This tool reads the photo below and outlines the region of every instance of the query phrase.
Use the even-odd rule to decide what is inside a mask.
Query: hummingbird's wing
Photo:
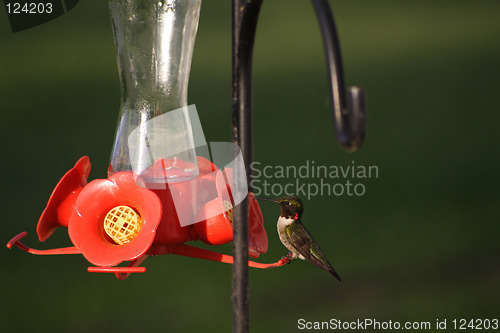
[[[317,243],[312,237],[305,227],[300,221],[296,221],[285,228],[285,235],[290,244],[294,247],[296,251],[302,255],[307,260],[320,268],[328,271],[340,281],[341,279],[339,275],[335,271],[325,255]]]

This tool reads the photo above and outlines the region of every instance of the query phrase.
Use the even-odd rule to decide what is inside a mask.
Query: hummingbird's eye
[[[285,205],[289,205],[290,204],[289,201],[285,201],[283,202]]]

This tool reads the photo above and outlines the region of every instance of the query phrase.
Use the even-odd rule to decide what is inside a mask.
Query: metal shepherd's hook
[[[245,165],[247,180],[251,191],[250,181],[251,173],[250,165],[252,161],[252,56],[257,22],[262,0],[232,0],[233,24],[233,93],[232,108],[233,140],[241,149]],[[351,152],[357,150],[361,145],[365,137],[366,127],[365,96],[363,89],[358,87],[350,87],[349,92],[349,101],[347,98],[339,43],[333,16],[329,5],[328,0],[312,0],[319,22],[326,54],[331,90],[334,126],[337,140],[342,147]],[[248,198],[241,203],[234,208],[234,220],[233,227],[234,231],[233,250],[234,255],[233,278],[233,333],[244,333],[249,332],[249,298],[248,275]]]

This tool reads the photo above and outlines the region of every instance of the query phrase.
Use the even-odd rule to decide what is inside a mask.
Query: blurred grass
[[[305,1],[265,1],[259,24],[254,56],[255,160],[265,165],[302,165],[308,160],[320,165],[378,165],[380,178],[367,181],[365,197],[316,197],[306,202],[304,221],[345,281],[341,283],[303,261],[272,271],[251,270],[251,327],[254,332],[297,331],[297,319],[326,321],[330,319],[427,320],[434,322],[436,318],[491,318],[499,315],[499,178],[500,72],[499,1],[333,1],[348,83],[363,85],[368,92],[369,130],[364,147],[355,154],[346,154],[335,143],[330,116],[325,66],[319,31],[311,5]],[[70,244],[65,230],[60,230],[45,244],[38,244],[34,226],[55,184],[80,156],[89,154],[93,167],[90,179],[105,177],[121,97],[106,1],[86,1],[58,20],[15,34],[5,31],[6,21],[0,21],[0,63],[2,175],[3,243],[22,230],[28,230],[27,244],[46,249]],[[80,256],[38,257],[4,248],[0,253],[2,263],[0,321],[4,329],[16,332],[47,331],[53,332],[126,331],[218,332],[231,330],[231,266],[173,256],[151,258],[145,263],[149,271],[120,282],[110,276],[86,273],[87,262]],[[230,9],[229,1],[204,1],[191,75],[189,101],[197,105],[208,141],[230,141],[231,78]],[[271,248],[261,261],[272,261],[286,253],[275,232],[276,206],[262,203]],[[222,249],[229,254],[231,246]]]

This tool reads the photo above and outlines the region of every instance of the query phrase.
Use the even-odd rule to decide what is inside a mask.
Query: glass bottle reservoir
[[[174,0],[162,1],[140,0],[110,0],[109,4],[116,49],[121,87],[121,106],[108,175],[121,171],[131,171],[143,177],[146,183],[161,183],[176,182],[195,178],[198,173],[197,161],[194,140],[187,106],[187,89],[194,45],[199,19],[201,0]]]

